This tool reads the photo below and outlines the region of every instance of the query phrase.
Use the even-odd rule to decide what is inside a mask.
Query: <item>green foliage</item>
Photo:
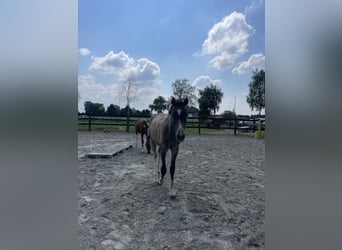
[[[103,115],[110,116],[127,116],[127,112],[128,108],[127,104],[126,107],[121,109],[120,106],[114,104],[110,104],[107,108],[107,110],[104,109],[103,104],[95,103],[90,102],[92,101],[87,101],[84,103],[85,113],[86,115],[97,116],[105,116]],[[133,117],[150,117],[151,115],[151,111],[147,109],[144,109],[141,111],[134,108],[129,108],[129,114]],[[81,115],[80,111],[79,113],[78,111],[78,115]]]
[[[126,107],[121,109],[120,111],[120,115],[123,116],[127,116],[127,115],[132,113],[132,109],[130,107],[129,109],[129,113],[127,112],[128,110],[128,105],[126,105]]]
[[[134,108],[132,108],[132,112],[131,115],[132,117],[136,117],[141,116],[141,111]]]
[[[172,83],[172,86],[173,94],[176,98],[181,99],[185,99],[185,97],[187,97],[189,101],[189,105],[192,106],[196,104],[196,102],[197,98],[195,93],[196,89],[194,86],[192,86],[189,84],[187,79],[176,79],[176,81]]]
[[[141,111],[134,108],[132,108],[131,112],[131,116],[134,117],[150,117],[151,115],[151,114],[150,110],[146,109],[144,109]]]
[[[86,101],[84,104],[85,113],[86,115],[97,116],[101,116],[105,114],[105,109],[103,105],[104,104],[97,103],[93,103],[90,101]]]
[[[222,117],[226,119],[232,119],[232,120],[236,118],[236,113],[233,111],[226,111],[228,110],[224,111],[222,114]]]
[[[261,111],[261,110],[265,108],[265,71],[263,70],[255,70],[257,71],[253,71],[252,80],[249,84],[249,93],[247,97],[247,102],[252,110],[256,109],[259,113],[260,115]]]
[[[150,117],[151,115],[151,111],[147,109],[143,109],[141,112],[141,116],[144,117]]]
[[[201,97],[198,99],[199,105],[199,116],[202,118],[207,118],[210,114],[209,102],[207,98],[203,97]]]
[[[158,97],[154,99],[153,104],[150,104],[149,107],[152,111],[154,110],[158,112],[158,113],[162,113],[167,107],[167,103],[166,99],[162,96],[158,96]]]
[[[188,114],[195,114],[199,113],[199,109],[193,106],[192,106],[188,108]]]
[[[215,85],[212,84],[208,86],[203,90],[199,90],[199,93],[200,97],[198,100],[200,110],[200,114],[204,117],[209,116],[211,111],[214,111],[214,115],[219,108],[219,104],[221,103],[223,97],[223,93],[219,87]]]
[[[254,138],[263,139],[265,138],[265,131],[257,130],[259,131],[256,131],[254,135],[256,137]]]
[[[106,115],[111,116],[115,116],[120,115],[120,106],[112,104],[110,104],[107,108]]]

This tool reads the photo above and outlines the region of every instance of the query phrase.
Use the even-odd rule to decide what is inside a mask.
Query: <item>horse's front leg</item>
[[[161,170],[161,175],[159,183],[161,186],[163,183],[163,179],[167,171],[166,166],[166,158],[165,160],[166,156],[167,150],[165,147],[162,147],[160,151],[160,155],[162,163]]]
[[[174,180],[175,166],[176,158],[178,153],[179,145],[175,146],[171,149],[171,161],[170,174],[171,178],[170,185],[170,195],[171,197],[175,197],[176,195],[174,188]]]
[[[140,151],[143,151],[144,145],[143,147],[144,143],[144,137],[143,139],[144,135],[142,132],[141,136],[142,146],[142,150]]]

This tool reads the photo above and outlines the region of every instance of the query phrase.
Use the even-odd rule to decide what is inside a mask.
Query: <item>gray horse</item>
[[[183,102],[182,100],[176,100],[173,96],[171,102],[171,107],[168,114],[159,113],[153,116],[150,121],[149,134],[152,149],[155,161],[155,165],[154,170],[155,179],[161,186],[163,183],[163,179],[166,172],[166,164],[165,159],[167,151],[171,148],[171,159],[170,174],[171,178],[170,187],[170,196],[175,197],[174,185],[174,181],[175,163],[179,148],[179,144],[185,139],[184,129],[187,117],[187,112],[186,105],[188,104],[188,100],[186,97]],[[161,171],[161,177],[158,169],[160,162],[160,158],[162,162]],[[156,148],[157,144],[159,147],[157,156]]]

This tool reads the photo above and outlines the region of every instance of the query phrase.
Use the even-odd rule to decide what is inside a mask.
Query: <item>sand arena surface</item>
[[[135,134],[129,133],[79,132],[79,249],[242,249],[265,249],[265,141],[246,136],[220,135],[187,135],[180,148],[176,163],[175,182],[176,199],[169,199],[169,180],[170,151],[167,155],[167,173],[162,187],[154,182],[152,174],[154,161],[152,156],[140,151],[140,141],[135,149]],[[130,142],[134,147],[108,159],[90,159],[81,156],[93,151],[109,151],[113,144]]]

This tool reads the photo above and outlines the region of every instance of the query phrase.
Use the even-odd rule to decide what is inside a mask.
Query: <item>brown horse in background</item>
[[[138,133],[142,134],[141,135],[142,147],[143,150],[144,146],[144,135],[146,135],[146,142],[145,146],[148,154],[150,154],[151,147],[150,145],[150,141],[148,135],[148,129],[149,127],[146,120],[142,119],[138,119],[135,124],[136,140],[136,147],[137,149]]]
[[[171,179],[170,186],[170,196],[175,197],[174,185],[174,181],[175,163],[179,148],[179,144],[185,139],[185,135],[184,130],[187,117],[187,112],[186,105],[188,104],[188,100],[186,97],[183,102],[182,100],[177,100],[172,97],[171,102],[171,107],[168,114],[159,113],[155,115],[151,118],[149,132],[150,139],[155,161],[155,165],[154,170],[155,179],[161,186],[163,183],[163,179],[166,172],[166,162],[165,160],[167,151],[170,149],[171,151],[171,158],[170,175]],[[161,158],[162,163],[161,170],[161,177],[158,169]],[[157,156],[156,146],[159,146]]]

